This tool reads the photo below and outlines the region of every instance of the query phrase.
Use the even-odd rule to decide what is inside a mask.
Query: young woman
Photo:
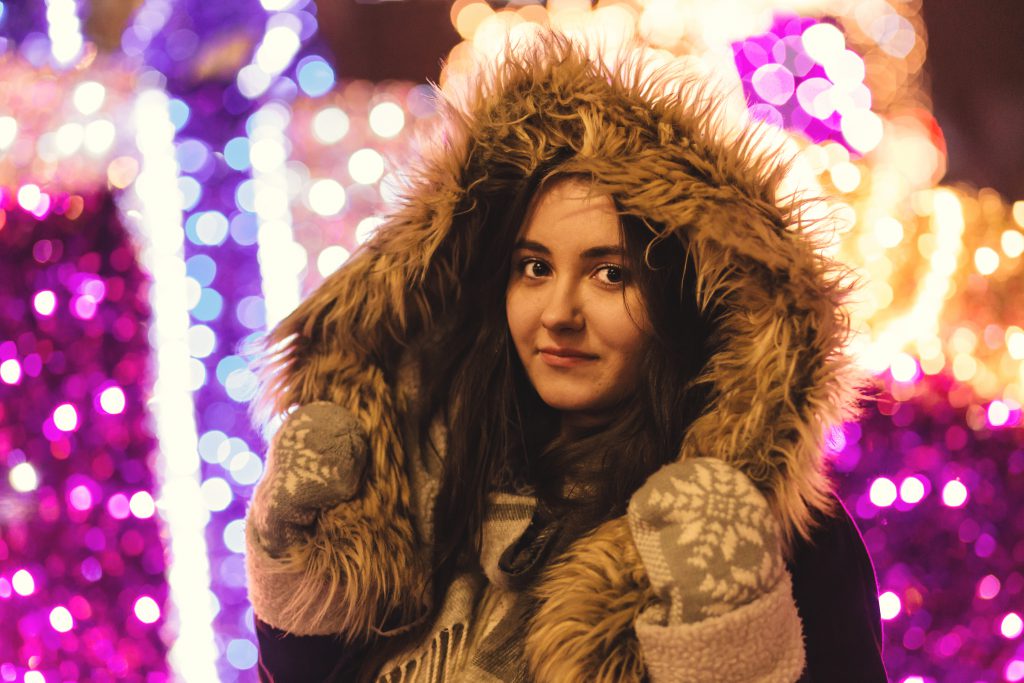
[[[836,268],[815,249],[798,205],[778,201],[779,165],[753,152],[749,134],[727,141],[696,83],[653,72],[638,58],[612,69],[590,60],[583,46],[550,35],[524,54],[510,55],[468,103],[448,110],[441,145],[415,172],[403,202],[371,241],[268,336],[263,407],[288,416],[275,438],[249,512],[247,563],[265,680],[496,681],[885,681],[874,573],[855,526],[830,491],[821,445],[827,430],[850,416],[855,393],[842,347],[848,332]]]

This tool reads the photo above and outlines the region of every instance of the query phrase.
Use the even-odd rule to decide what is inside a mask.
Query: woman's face
[[[647,335],[645,309],[636,285],[632,281],[622,246],[619,220],[609,196],[588,196],[590,185],[571,177],[549,185],[533,203],[513,250],[511,271],[506,300],[508,325],[519,357],[535,390],[548,406],[562,412],[563,426],[584,426],[601,423],[615,405],[634,391]]]

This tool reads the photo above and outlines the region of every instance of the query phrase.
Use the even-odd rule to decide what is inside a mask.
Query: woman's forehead
[[[621,240],[620,222],[614,203],[609,195],[595,191],[593,185],[583,180],[571,177],[548,184],[538,193],[520,231],[520,238],[532,241],[551,242],[553,246],[565,245],[571,246],[583,243],[619,244]]]

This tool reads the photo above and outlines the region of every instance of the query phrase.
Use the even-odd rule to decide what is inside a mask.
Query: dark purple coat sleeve
[[[325,683],[329,681],[354,681],[364,653],[362,648],[347,646],[333,636],[297,636],[270,626],[256,618],[255,623],[259,653],[259,680],[263,683]]]
[[[843,504],[837,500],[835,517],[819,517],[821,525],[813,534],[810,542],[802,541],[797,546],[789,569],[793,577],[794,596],[803,624],[807,657],[807,666],[800,682],[829,682],[884,683],[887,679],[882,656],[882,627],[879,608],[877,582],[873,566],[859,531]]]

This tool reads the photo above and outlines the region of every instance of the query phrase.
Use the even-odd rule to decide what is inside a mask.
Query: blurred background
[[[900,683],[1024,681],[1024,295],[1024,51],[1024,9],[1016,0],[964,3],[947,0],[616,0],[489,4],[476,0],[321,0],[28,0],[0,2],[0,681],[255,681],[257,652],[244,584],[243,521],[246,502],[262,472],[263,435],[251,429],[246,406],[256,386],[244,349],[371,236],[400,183],[403,165],[435,122],[438,97],[472,85],[506,39],[523,40],[539,26],[616,43],[636,37],[666,60],[684,60],[733,86],[749,117],[773,125],[798,157],[799,182],[832,195],[838,229],[828,251],[857,270],[865,286],[850,312],[858,333],[852,349],[874,376],[874,397],[860,420],[830,434],[827,443],[841,497],[857,520],[876,564],[889,675]]]

